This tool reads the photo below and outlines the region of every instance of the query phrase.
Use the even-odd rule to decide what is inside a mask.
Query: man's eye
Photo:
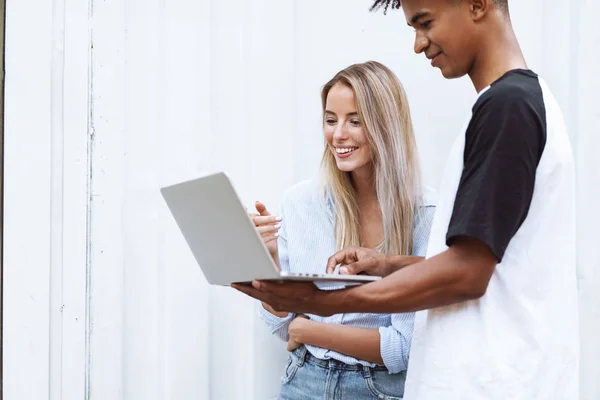
[[[425,22],[424,22],[420,24],[421,28],[426,29],[431,26],[431,21],[427,21]]]

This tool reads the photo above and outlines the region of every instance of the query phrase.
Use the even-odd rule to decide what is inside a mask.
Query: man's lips
[[[427,57],[430,61],[431,59],[431,65],[434,66],[436,65],[437,58],[443,53],[439,52]]]

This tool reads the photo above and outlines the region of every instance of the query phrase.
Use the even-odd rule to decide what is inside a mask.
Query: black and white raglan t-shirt
[[[479,94],[469,122],[454,144],[447,162],[428,248],[428,258],[445,251],[459,236],[473,237],[485,243],[499,260],[485,295],[480,299],[417,313],[409,364],[405,400],[500,400],[509,399],[578,400],[578,317],[575,260],[575,235],[574,168],[570,143],[559,106],[544,82],[530,70],[514,70],[507,73]]]

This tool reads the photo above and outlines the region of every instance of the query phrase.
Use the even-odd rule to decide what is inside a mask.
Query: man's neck
[[[496,21],[498,25],[497,33],[490,35],[482,45],[480,54],[475,61],[469,75],[475,88],[478,93],[504,75],[508,71],[516,69],[526,69],[527,65],[518,42],[511,25],[507,23]]]

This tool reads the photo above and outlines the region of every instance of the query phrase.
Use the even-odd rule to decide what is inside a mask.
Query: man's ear
[[[484,18],[486,14],[493,10],[494,6],[495,8],[494,0],[468,0],[470,4],[471,17],[473,21],[477,22]]]

